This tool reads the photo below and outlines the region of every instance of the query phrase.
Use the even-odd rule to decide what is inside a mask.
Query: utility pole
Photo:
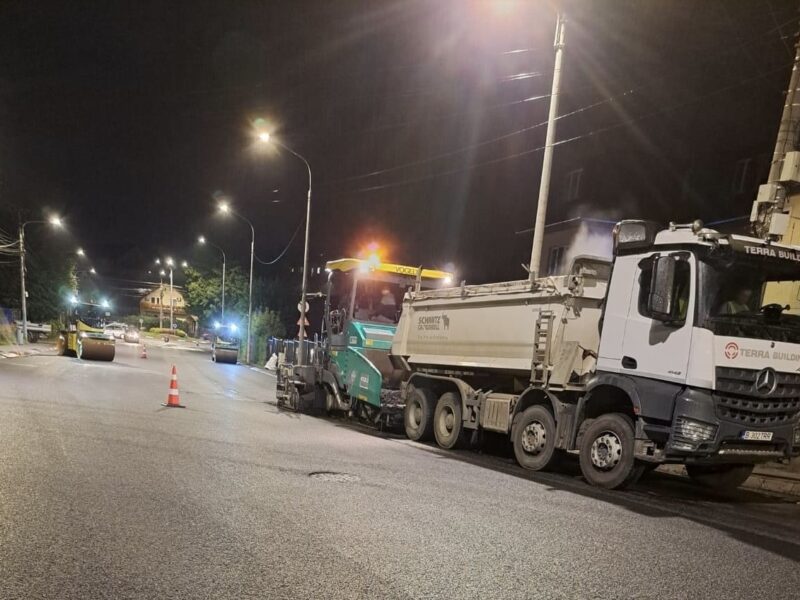
[[[163,329],[163,295],[164,297],[163,290],[163,275],[160,275],[159,298],[159,329]]]
[[[541,273],[541,258],[552,167],[553,145],[555,138],[563,54],[565,42],[565,18],[563,13],[558,13],[556,27],[554,46],[555,50],[555,57],[545,145],[542,164],[542,170],[533,239],[529,271],[529,278],[532,283]]]
[[[19,241],[20,263],[21,291],[21,307],[22,329],[23,333],[21,343],[27,343],[27,303],[26,280],[24,233],[24,224],[21,223],[19,227]]]
[[[777,136],[767,182],[759,187],[757,198],[753,205],[750,221],[753,232],[756,236],[763,238],[782,238],[787,232],[787,227],[790,221],[791,205],[786,182],[782,181],[782,170],[787,153],[797,149],[797,127],[800,120],[800,109],[794,101],[800,97],[797,91],[800,86],[800,44],[795,44],[795,57]]]

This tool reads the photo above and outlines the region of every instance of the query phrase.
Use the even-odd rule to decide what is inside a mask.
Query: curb
[[[744,489],[764,491],[800,497],[800,474],[788,472],[782,472],[775,469],[763,468],[756,467],[753,473],[741,487]],[[689,478],[684,468],[682,465],[661,465],[658,470],[662,472],[686,478]]]

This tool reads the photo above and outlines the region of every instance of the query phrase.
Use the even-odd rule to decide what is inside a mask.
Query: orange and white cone
[[[140,358],[145,359],[147,358],[147,354],[146,347],[143,343],[141,346],[141,349]]]
[[[180,404],[179,391],[177,381],[177,373],[176,368],[173,364],[172,370],[171,379],[167,402],[162,404],[164,407],[172,407],[185,408],[185,405]]]

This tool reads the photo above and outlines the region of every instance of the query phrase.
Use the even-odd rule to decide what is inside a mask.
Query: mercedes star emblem
[[[755,390],[763,396],[767,396],[773,393],[777,386],[777,375],[773,368],[765,368],[757,374],[755,382]]]

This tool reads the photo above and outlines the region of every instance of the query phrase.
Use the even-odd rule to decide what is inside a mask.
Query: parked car
[[[128,327],[125,331],[123,338],[125,342],[134,343],[138,343],[140,340],[140,332],[134,327]]]
[[[121,339],[125,333],[127,328],[125,324],[121,323],[108,323],[104,328],[104,333],[112,336],[117,339]]]

